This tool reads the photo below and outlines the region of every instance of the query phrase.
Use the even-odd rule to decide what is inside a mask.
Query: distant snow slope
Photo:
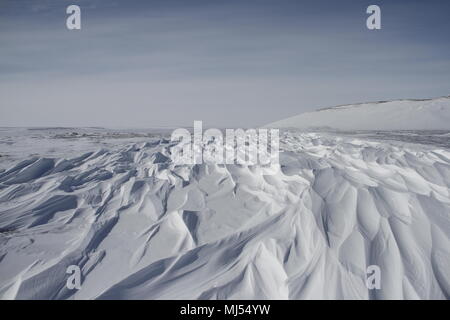
[[[142,141],[120,144],[66,158],[35,156],[24,159],[0,173],[0,297],[4,299],[290,299],[450,299],[450,150],[440,147],[377,142],[358,138],[313,133],[287,132],[281,136],[281,166],[276,167],[275,175],[266,175],[259,167],[204,165],[175,166],[169,159],[170,141],[149,136]],[[79,265],[83,274],[81,290],[69,290],[66,286],[68,265]],[[381,270],[381,289],[369,291],[365,284],[368,265],[378,265]],[[70,138],[71,145],[86,138]]]
[[[289,128],[287,127],[308,129],[309,128],[329,128],[341,130],[450,130],[450,97],[443,97],[429,100],[401,100],[347,105],[317,110],[317,111],[304,113],[296,116],[269,124],[268,127]]]

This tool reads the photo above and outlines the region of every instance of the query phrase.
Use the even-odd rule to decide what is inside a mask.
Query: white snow
[[[426,100],[398,100],[382,102],[367,103],[348,105],[322,109],[312,112],[305,113],[269,124],[267,127],[282,128],[294,128],[311,129],[323,128],[343,130],[450,130],[450,97],[439,98]]]
[[[450,297],[450,150],[438,144],[417,144],[375,139],[364,135],[333,135],[325,133],[286,131],[280,137],[282,154],[275,175],[264,175],[260,168],[232,165],[220,166],[211,164],[176,166],[170,162],[169,151],[171,142],[157,135],[140,133],[113,137],[105,131],[97,130],[95,135],[56,136],[46,131],[40,132],[5,128],[1,139],[0,202],[0,298],[8,299],[355,299],[445,299]],[[79,265],[83,273],[81,290],[69,290],[66,286],[68,265]],[[368,265],[378,265],[381,269],[381,290],[368,290],[365,284]],[[71,145],[69,153],[65,143]]]

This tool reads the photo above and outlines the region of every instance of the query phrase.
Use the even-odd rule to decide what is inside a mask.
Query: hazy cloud
[[[77,1],[82,9],[82,31],[70,31],[65,28],[65,9],[70,1],[6,1],[0,15],[0,125],[7,126],[53,125],[146,126],[173,125],[191,125],[196,118],[212,126],[256,126],[319,107],[355,102],[406,97],[432,97],[450,93],[450,64],[448,35],[450,26],[444,10],[432,2],[382,1],[382,31],[369,31],[365,27],[367,1],[272,1]]]

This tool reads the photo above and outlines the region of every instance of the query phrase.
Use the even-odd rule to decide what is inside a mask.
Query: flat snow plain
[[[170,141],[157,131],[114,131],[97,128],[22,129],[2,128],[0,132],[0,298],[5,299],[351,299],[448,299],[450,294],[450,152],[447,132],[356,132],[334,133],[287,130],[281,133],[280,162],[273,175],[265,175],[261,168],[211,164],[174,166],[169,157]],[[66,286],[68,265],[79,265],[83,274],[81,290],[69,290]],[[365,282],[368,265],[379,265],[381,272],[381,289],[368,291]]]

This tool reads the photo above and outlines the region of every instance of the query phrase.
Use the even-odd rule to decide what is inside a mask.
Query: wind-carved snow
[[[425,100],[403,100],[385,101],[338,106],[339,107],[326,108],[311,112],[307,112],[296,116],[275,122],[267,126],[278,128],[293,128],[312,129],[323,128],[343,130],[450,130],[450,97],[442,97],[438,98]]]
[[[450,297],[450,151],[440,147],[381,142],[356,137],[289,131],[282,134],[280,164],[274,175],[266,175],[261,168],[232,165],[174,165],[170,159],[170,142],[163,138],[85,153],[69,159],[37,157],[19,162],[0,173],[0,292],[2,299],[353,299],[445,299]],[[78,265],[82,272],[81,290],[69,290],[66,286],[68,265]],[[379,265],[381,272],[381,288],[370,290],[366,287],[366,270],[369,265]]]

